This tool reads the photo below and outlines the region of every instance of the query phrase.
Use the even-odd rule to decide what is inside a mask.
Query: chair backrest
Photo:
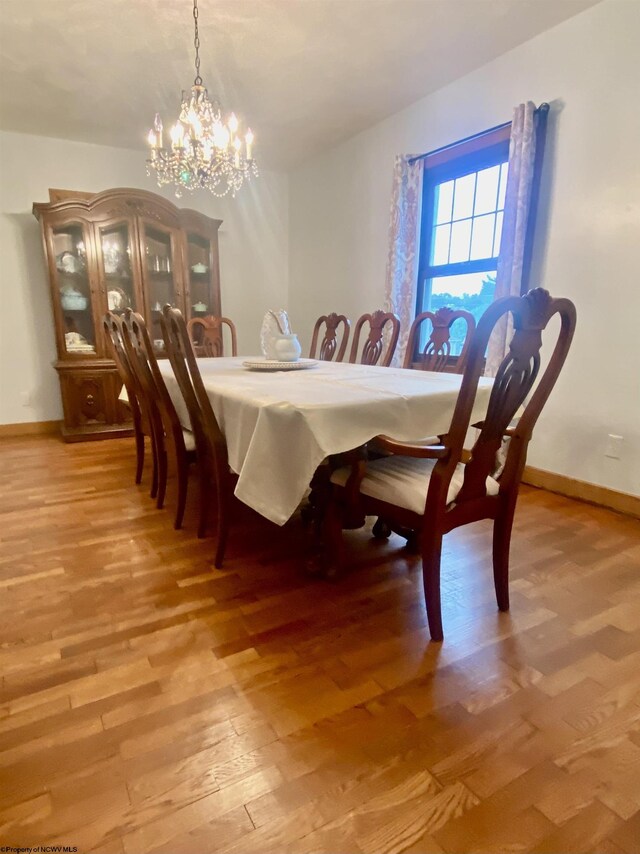
[[[319,317],[315,324],[310,349],[309,358],[315,359],[318,339],[321,327],[325,326],[324,336],[321,342],[317,358],[324,361],[332,361],[335,355],[335,361],[340,362],[344,359],[350,332],[350,322],[346,316],[333,313]],[[342,324],[342,339],[338,348],[338,330]]]
[[[383,366],[389,366],[393,357],[397,345],[400,329],[400,321],[395,314],[378,310],[370,314],[362,315],[356,323],[349,362],[367,365],[377,365],[380,361]],[[369,323],[369,333],[365,341],[360,357],[358,356],[360,333],[365,323]],[[385,350],[383,334],[386,323],[391,325],[391,333]]]
[[[120,377],[127,392],[127,396],[133,419],[135,425],[140,425],[145,433],[149,426],[148,412],[143,397],[143,390],[132,368],[124,343],[121,318],[116,314],[109,311],[103,316],[103,327],[108,340],[111,344],[112,354]]]
[[[211,315],[201,318],[191,318],[187,324],[190,339],[197,357],[219,357],[224,356],[223,324],[227,325],[230,331],[232,356],[237,356],[237,339],[235,325],[229,318]]]
[[[115,364],[121,379],[127,391],[130,403],[133,399],[135,402],[135,392],[136,380],[132,373],[122,337],[121,321],[118,315],[109,311],[103,316],[103,326],[108,341],[110,341]]]
[[[510,312],[513,319],[513,333],[507,354],[500,365],[495,377],[484,420],[475,425],[480,430],[465,466],[463,485],[456,499],[457,508],[486,497],[486,478],[495,471],[496,456],[504,438],[510,437],[504,470],[500,476],[500,496],[510,492],[514,500],[526,459],[526,453],[533,429],[565,362],[575,330],[576,318],[575,306],[569,299],[553,299],[545,289],[537,288],[520,297],[508,297],[495,301],[480,319],[470,345],[467,363],[449,432],[442,437],[442,443],[451,452],[436,464],[430,483],[427,506],[440,504],[436,496],[442,498],[457,464],[460,460],[480,376],[483,370],[488,342],[492,332],[498,324],[506,324]],[[541,360],[542,332],[556,313],[560,318],[560,328],[553,352],[542,375],[538,378]],[[515,428],[508,428],[522,406]]]
[[[466,334],[462,348],[451,371],[457,373],[463,373],[466,362],[470,341],[476,325],[472,314],[464,310],[457,310],[447,307],[441,307],[435,312],[427,311],[420,314],[415,318],[410,330],[403,367],[408,368],[412,367],[422,324],[429,320],[431,324],[431,333],[424,348],[420,352],[421,358],[414,364],[417,368],[430,371],[447,371],[451,354],[450,334],[453,323],[460,318],[466,322]]]
[[[166,348],[174,373],[188,410],[195,441],[199,465],[208,465],[219,482],[228,472],[228,463],[226,442],[219,425],[204,386],[185,320],[179,310],[165,304],[161,320],[161,326]]]
[[[146,324],[142,316],[128,308],[124,313],[122,321],[126,344],[132,355],[131,360],[133,365],[138,371],[142,382],[148,394],[152,395],[153,405],[157,410],[161,421],[164,434],[168,435],[172,434],[177,442],[184,444],[181,425],[174,405],[161,374]]]

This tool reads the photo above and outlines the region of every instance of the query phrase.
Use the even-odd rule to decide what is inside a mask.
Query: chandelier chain
[[[199,50],[200,44],[198,26],[198,19],[199,13],[198,11],[197,0],[194,0],[193,12],[195,35],[194,39],[195,55],[195,62],[196,76],[194,81],[194,85],[201,86],[202,84],[202,79],[200,75],[200,61]]]

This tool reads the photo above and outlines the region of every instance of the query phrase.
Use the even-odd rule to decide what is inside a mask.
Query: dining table
[[[319,361],[300,370],[251,370],[243,365],[247,357],[198,358],[198,363],[204,386],[219,425],[226,439],[230,467],[238,476],[235,492],[237,498],[274,523],[282,526],[292,516],[304,498],[318,466],[329,457],[361,447],[378,435],[385,435],[401,441],[417,441],[444,433],[449,429],[462,379],[462,375],[400,368]],[[189,414],[169,361],[160,360],[159,367],[183,427],[190,429]],[[480,378],[471,421],[481,419],[485,414],[493,379]]]

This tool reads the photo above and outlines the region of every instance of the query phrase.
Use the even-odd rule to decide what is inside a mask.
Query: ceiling
[[[590,6],[599,0],[199,0],[202,74],[209,93],[250,123],[256,135],[256,155],[267,168],[288,168],[367,127]],[[157,110],[169,124],[175,118],[181,89],[190,87],[193,79],[193,26],[191,0],[0,0],[0,118],[4,129],[144,150],[146,133]]]

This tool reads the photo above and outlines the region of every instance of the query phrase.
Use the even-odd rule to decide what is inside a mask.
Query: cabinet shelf
[[[86,271],[73,272],[62,270],[56,267],[56,270],[58,277],[69,281],[88,281],[88,275]]]

